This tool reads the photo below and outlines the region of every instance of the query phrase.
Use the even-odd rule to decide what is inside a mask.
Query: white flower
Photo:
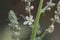
[[[51,25],[50,26],[48,29],[45,30],[48,31],[50,33],[52,33],[54,30],[54,25],[53,24]]]
[[[27,25],[27,24],[30,25],[34,22],[33,16],[31,14],[30,17],[26,16],[26,21],[22,24]]]

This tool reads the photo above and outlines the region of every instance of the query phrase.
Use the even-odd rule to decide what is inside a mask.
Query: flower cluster
[[[19,37],[21,28],[18,26],[19,22],[18,24],[17,18],[13,10],[10,10],[9,15],[9,19],[10,21],[9,26],[12,26],[10,27],[12,34],[13,35],[11,35],[13,39],[14,40],[20,40],[20,38]]]
[[[59,0],[57,7],[57,11],[55,11],[55,16],[54,17],[57,23],[60,23],[60,2]]]
[[[26,9],[27,13],[30,13],[32,8],[33,10],[34,8],[34,6],[31,6],[31,2],[34,0],[25,0],[26,4],[25,11]]]
[[[55,15],[54,16],[54,20],[52,17],[52,21],[55,22],[60,23],[60,0],[57,5],[57,11],[54,11]]]
[[[31,6],[31,2],[34,0],[25,0],[26,4],[25,10],[27,10],[25,11],[29,14],[29,18],[28,16],[25,17],[26,21],[22,24],[27,25],[25,24],[31,25],[34,21],[33,16],[31,14],[31,9],[34,9],[34,6]]]
[[[55,3],[52,3],[52,0],[48,1],[50,2],[47,2],[47,5],[42,9],[42,13],[46,11],[47,10],[51,10],[51,7],[55,6]]]

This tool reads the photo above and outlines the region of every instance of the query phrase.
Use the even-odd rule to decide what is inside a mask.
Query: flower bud
[[[31,6],[30,9],[34,9],[34,6]]]
[[[52,25],[54,24],[50,25],[48,29],[46,29],[47,32],[52,33],[54,30],[54,25]]]

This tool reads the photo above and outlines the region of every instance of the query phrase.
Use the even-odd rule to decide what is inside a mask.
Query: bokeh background
[[[19,18],[21,21],[20,16],[19,16],[20,14],[25,15],[25,16],[28,15],[25,10],[25,2],[22,1],[22,0],[0,0],[0,37],[2,37],[2,35],[4,36],[2,33],[4,33],[6,28],[10,27],[6,25],[9,23],[9,20],[8,20],[8,13],[11,9],[14,10],[15,13],[15,12],[18,18]],[[39,22],[41,26],[41,27],[47,28],[51,24],[51,21],[50,20],[54,16],[54,11],[56,10],[56,7],[59,0],[53,0],[54,3],[56,3],[56,6],[55,6],[51,9],[51,11],[46,11],[45,13],[41,14],[41,17]],[[60,40],[60,24],[57,23],[55,24],[55,29],[54,32],[52,34],[49,34],[46,37],[45,36],[43,40]],[[33,5],[35,8],[32,10],[32,15],[34,15],[34,19],[36,15],[37,9],[39,3],[39,0],[34,0],[31,5]],[[47,1],[49,1],[49,0],[44,0],[43,7],[45,6]],[[29,37],[26,37],[25,39],[22,39],[22,40],[28,40],[29,39]],[[1,34],[2,34],[2,35]],[[29,35],[28,35],[29,36]],[[8,39],[7,40],[8,40]]]

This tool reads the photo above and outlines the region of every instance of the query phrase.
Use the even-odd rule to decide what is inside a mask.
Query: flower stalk
[[[35,20],[33,27],[34,27],[32,30],[31,39],[29,40],[35,40],[36,35],[36,31],[38,24],[40,17],[42,8],[43,2],[43,0],[40,0],[39,2],[39,6],[37,12],[37,14]]]
[[[42,40],[46,34],[47,36],[48,33],[52,33],[54,30],[54,24],[51,24],[48,29],[46,29],[44,33],[40,36],[39,40]]]
[[[40,36],[39,40],[42,40],[45,35],[49,33],[46,31]]]

